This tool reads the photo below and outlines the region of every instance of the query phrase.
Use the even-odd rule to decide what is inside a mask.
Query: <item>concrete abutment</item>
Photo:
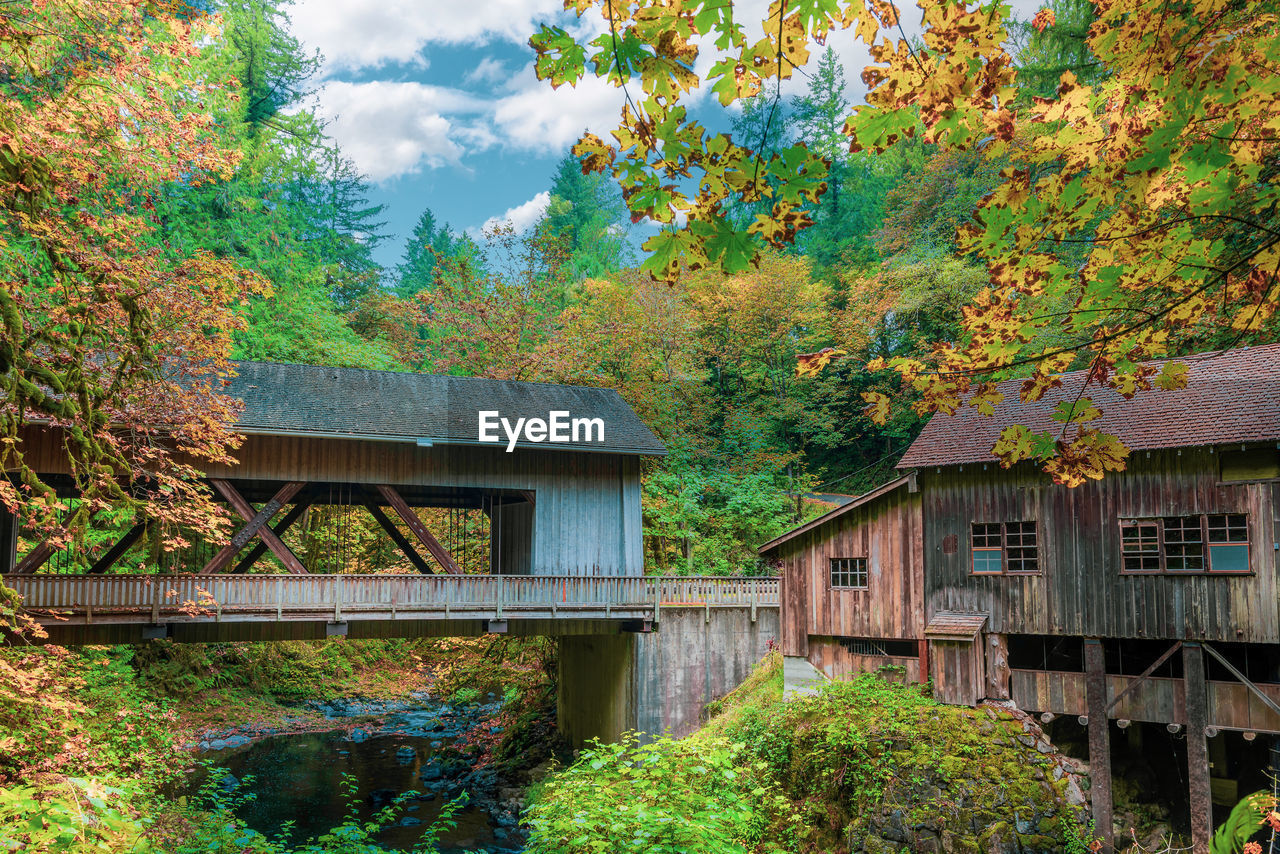
[[[663,608],[657,630],[649,633],[561,637],[559,656],[558,727],[575,747],[592,738],[615,742],[625,731],[634,730],[645,736],[689,734],[700,725],[706,705],[728,693],[744,681],[780,634],[778,607]]]

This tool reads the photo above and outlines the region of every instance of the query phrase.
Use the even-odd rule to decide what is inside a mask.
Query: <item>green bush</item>
[[[702,854],[743,854],[749,851],[787,851],[764,838],[767,830],[791,820],[787,802],[770,783],[761,782],[762,763],[754,763],[741,745],[722,740],[680,741],[664,738],[642,745],[629,733],[620,744],[596,744],[582,754],[577,762],[539,787],[525,816],[531,830],[527,851],[531,854],[681,854],[692,851]]]

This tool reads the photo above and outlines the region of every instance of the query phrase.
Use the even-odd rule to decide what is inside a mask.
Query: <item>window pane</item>
[[[1037,525],[1033,520],[1024,522],[1011,522],[1006,524],[1007,564],[1007,572],[1038,572]]]
[[[999,548],[1003,545],[1001,537],[1001,525],[997,523],[977,523],[972,526],[972,548]]]
[[[1000,573],[1002,569],[1002,553],[1000,549],[975,549],[973,551],[973,573],[978,574],[985,574]]]
[[[1123,570],[1133,572],[1160,572],[1159,525],[1155,520],[1132,520],[1121,522],[1122,562]]]
[[[866,558],[831,558],[830,563],[831,586],[846,588],[866,588],[868,582]]]
[[[1207,516],[1207,524],[1210,543],[1222,543],[1229,542],[1248,543],[1247,516],[1243,514],[1219,514]]]
[[[1163,520],[1165,543],[1166,567],[1170,572],[1183,571],[1203,571],[1205,567],[1205,557],[1202,531],[1199,517],[1168,517]]]
[[[1210,545],[1210,562],[1211,570],[1215,572],[1249,572],[1249,548],[1247,544]]]

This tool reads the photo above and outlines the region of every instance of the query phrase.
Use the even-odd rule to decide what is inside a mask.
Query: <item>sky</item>
[[[292,33],[309,49],[318,50],[325,60],[315,84],[315,107],[342,150],[373,183],[372,201],[383,205],[389,238],[376,251],[377,260],[389,267],[401,260],[405,241],[423,210],[430,207],[438,221],[478,236],[485,226],[509,219],[519,230],[535,223],[545,206],[555,166],[585,130],[605,138],[617,124],[624,94],[588,73],[577,86],[557,89],[535,79],[528,38],[543,23],[559,24],[573,34],[589,37],[604,28],[595,12],[584,18],[563,11],[562,0],[296,0],[289,12]],[[868,60],[864,46],[847,30],[828,39],[845,66],[850,102],[859,103],[864,91],[858,76]],[[714,128],[727,124],[728,116],[703,90],[690,99],[697,116]],[[761,21],[767,9],[767,0],[740,0],[735,7],[739,22]],[[1014,0],[1015,11],[1028,18],[1043,0]],[[782,87],[784,97],[804,92],[803,72]],[[919,31],[917,10],[907,9],[903,17],[908,35]],[[704,73],[715,59],[705,50],[696,67]]]

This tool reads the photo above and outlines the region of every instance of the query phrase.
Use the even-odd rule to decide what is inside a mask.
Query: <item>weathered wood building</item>
[[[184,567],[184,571],[248,572],[268,550],[293,574],[310,571],[279,537],[310,505],[364,506],[421,572],[460,570],[441,537],[426,528],[414,509],[422,506],[483,512],[489,519],[488,571],[501,574],[626,576],[643,574],[640,496],[640,457],[665,454],[664,447],[614,390],[499,380],[241,361],[226,393],[245,402],[235,429],[246,437],[233,465],[198,466],[243,522],[231,545],[202,566]],[[69,470],[59,431],[31,425],[21,437],[27,462],[55,482]],[[9,546],[0,555],[0,571],[35,572],[50,555],[39,547],[23,557],[13,553],[18,521],[9,516],[0,529]],[[521,430],[513,443],[500,426],[485,433],[499,441],[481,441],[481,412],[495,413],[512,424],[541,419],[543,430]],[[139,525],[90,570],[101,573],[142,535]],[[549,427],[553,419],[562,425],[560,441]]]
[[[970,409],[932,419],[898,464],[903,477],[761,548],[783,571],[783,648],[833,676],[891,665],[900,672],[929,676],[936,697],[955,705],[1007,700],[1023,710],[1087,720],[1098,832],[1110,836],[1110,739],[1115,728],[1146,721],[1185,734],[1192,828],[1197,850],[1206,850],[1215,791],[1221,804],[1235,796],[1219,762],[1210,771],[1210,754],[1223,750],[1218,732],[1280,733],[1280,594],[1276,559],[1280,533],[1280,344],[1190,357],[1187,389],[1143,392],[1130,401],[1093,385],[1084,391],[1105,413],[1089,425],[1119,436],[1131,452],[1126,470],[1074,489],[1055,485],[1031,463],[1002,469],[990,452],[1003,428],[1016,423],[1038,431],[1060,429],[1053,410],[1082,394],[1084,373],[1067,374],[1062,385],[1034,404],[1019,401],[1017,380],[1003,385],[1004,400],[991,418]]]

